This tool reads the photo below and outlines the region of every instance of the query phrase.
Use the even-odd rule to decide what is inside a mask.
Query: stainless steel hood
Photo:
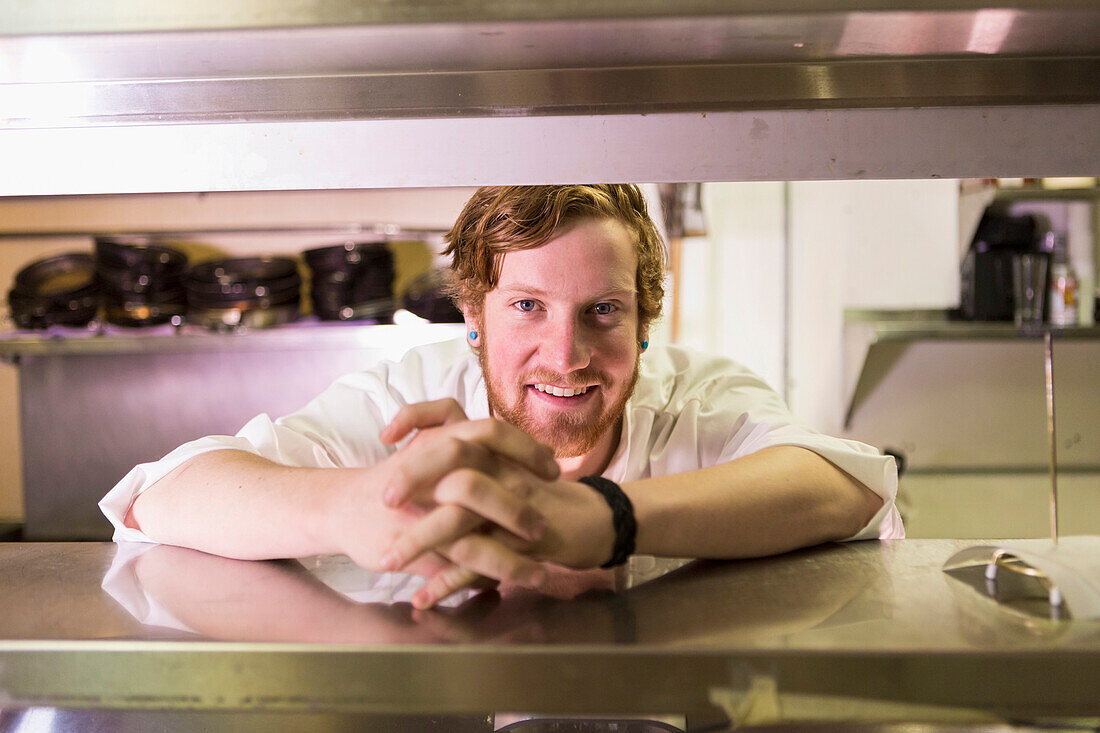
[[[48,184],[33,173],[0,193],[298,187],[457,184],[590,178],[679,180],[1095,174],[1100,168],[1095,133],[1100,124],[1100,3],[1090,1],[940,2],[794,2],[573,1],[475,2],[197,2],[164,6],[121,0],[109,7],[6,0],[0,7],[5,36],[0,36],[0,150],[30,164],[29,151],[72,175],[70,184]],[[145,164],[183,170],[174,180],[125,163],[137,153]],[[157,148],[220,156],[217,162],[158,155]],[[95,185],[78,171],[96,165],[112,182]],[[398,171],[395,150],[420,172]],[[316,167],[312,175],[294,175],[294,162]],[[718,151],[735,145],[749,157]],[[122,165],[131,184],[111,173]],[[661,160],[670,149],[679,163]],[[873,157],[851,157],[861,147]],[[265,146],[263,136],[286,143]]]

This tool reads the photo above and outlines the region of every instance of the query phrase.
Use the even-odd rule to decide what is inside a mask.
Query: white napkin
[[[1049,539],[1013,540],[996,545],[979,545],[959,551],[944,564],[945,571],[967,566],[989,564],[998,550],[1008,553],[1042,573],[1058,588],[1071,615],[1076,619],[1100,619],[1100,536],[1063,536],[1056,545]]]

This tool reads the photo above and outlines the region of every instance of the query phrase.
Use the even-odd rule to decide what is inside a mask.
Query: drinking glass
[[[1043,308],[1046,296],[1048,255],[1039,253],[1021,253],[1014,256],[1012,261],[1014,305],[1014,315],[1015,323],[1018,328],[1039,327],[1043,321]]]

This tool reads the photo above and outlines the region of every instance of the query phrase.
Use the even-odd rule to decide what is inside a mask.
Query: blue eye
[[[608,315],[613,312],[613,308],[612,304],[608,303],[597,303],[593,308],[594,312],[598,315]]]
[[[529,300],[521,300],[515,303],[515,307],[519,310],[523,312],[530,312],[536,309],[536,305],[535,301],[527,299]]]

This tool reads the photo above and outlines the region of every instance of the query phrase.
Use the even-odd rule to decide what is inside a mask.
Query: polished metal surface
[[[2,130],[0,134],[0,158],[16,175],[0,176],[0,195],[24,195],[531,184],[554,184],[607,179],[633,182],[1081,176],[1093,176],[1100,168],[1100,147],[1091,131],[1100,127],[1100,104],[1087,105],[760,111],[561,116],[154,125]]]
[[[1053,342],[1052,333],[1048,330],[1044,335],[1044,354],[1045,394],[1049,459],[1049,472],[1051,488],[1049,511],[1051,536],[1053,544],[1057,545],[1059,536],[1058,525],[1057,455],[1057,447],[1055,413],[1054,372]]]
[[[21,708],[0,708],[0,733],[143,733],[151,731],[189,733],[367,733],[489,733],[494,730],[490,716],[455,716],[367,715],[351,713],[321,713],[199,711],[111,710],[67,709],[49,707]]]
[[[630,114],[691,111],[976,106],[1094,103],[1100,100],[1100,59],[971,58],[903,60],[883,59],[834,62],[690,65],[565,69],[356,73],[326,76],[132,80],[14,83],[0,85],[0,115],[6,128],[70,127],[79,125],[158,124],[206,122],[475,117],[498,116]]]
[[[1095,175],[1100,159],[1091,131],[1100,125],[1100,5],[1082,0],[989,2],[741,2],[652,0],[640,3],[510,2],[264,3],[236,0],[128,12],[9,1],[0,11],[7,35],[0,36],[0,156],[21,175],[4,177],[0,195],[536,183],[588,180],[676,181]]]
[[[655,61],[817,59],[848,56],[942,55],[969,53],[997,53],[1038,56],[1094,54],[1100,45],[1086,21],[1095,20],[1095,4],[1089,0],[1016,0],[994,3],[984,0],[787,0],[783,1],[645,0],[625,4],[614,0],[599,0],[581,5],[569,0],[513,0],[489,4],[476,0],[361,3],[350,0],[321,4],[231,0],[143,8],[141,13],[125,13],[122,1],[110,7],[58,7],[8,1],[1,5],[7,37],[75,35],[75,50],[94,48],[105,35],[116,34],[117,50],[109,64],[127,64],[142,45],[139,34],[151,39],[166,31],[187,31],[192,39],[160,37],[167,53],[136,75],[147,75],[169,65],[198,72],[174,74],[194,76],[206,72],[227,76],[256,61],[248,48],[222,41],[220,60],[184,59],[178,52],[192,42],[204,46],[218,43],[217,31],[250,30],[242,39],[274,38],[285,51],[284,59],[264,59],[275,70],[347,69],[336,62],[352,57],[389,70],[417,67],[436,69],[642,64]],[[434,40],[429,49],[412,47],[425,37]],[[615,36],[618,30],[630,30],[635,37]],[[40,72],[26,72],[28,79],[42,79]],[[592,41],[606,41],[607,45],[594,49]],[[369,48],[357,47],[362,40],[370,41]],[[303,58],[303,46],[315,49]]]
[[[0,49],[7,61],[0,72],[0,116],[8,129],[101,124],[478,116],[512,116],[766,109],[1094,103],[1100,100],[1100,8],[1084,3],[1034,2],[1011,8],[917,6],[873,3],[854,9],[807,2],[768,10],[724,3],[650,3],[647,8],[613,6],[598,17],[578,15],[575,4],[556,3],[533,13],[531,7],[499,5],[494,10],[457,15],[450,6],[407,3],[372,4],[374,19],[364,18],[359,4],[340,4],[346,16],[335,24],[317,19],[280,23],[271,15],[262,27],[240,28],[229,13],[218,19],[175,13],[166,33],[154,22],[139,28],[121,17],[98,33],[70,35],[90,28],[86,12],[57,13],[21,25],[12,17]],[[227,9],[245,10],[250,3],[228,3]]]
[[[774,679],[781,699],[816,696],[823,710],[829,700],[850,698],[975,709],[1020,720],[1042,716],[1100,716],[1100,622],[1056,621],[993,601],[940,569],[947,557],[973,541],[908,540],[825,546],[762,560],[696,563],[662,575],[652,560],[634,558],[634,582],[601,574],[559,579],[553,597],[512,590],[478,596],[458,608],[419,614],[403,603],[358,601],[333,589],[332,570],[345,578],[357,568],[338,558],[307,563],[234,561],[173,547],[153,547],[108,572],[118,548],[109,544],[0,544],[0,696],[16,706],[294,711],[319,710],[447,714],[510,710],[553,713],[711,713],[715,690],[737,697],[756,678]],[[364,585],[377,588],[380,580],[360,570]]]
[[[436,324],[419,326],[324,326],[285,328],[239,334],[200,333],[152,335],[87,336],[80,338],[30,337],[0,342],[0,353],[19,365],[20,425],[23,446],[24,536],[29,539],[111,539],[111,528],[97,508],[98,500],[137,463],[157,460],[182,443],[210,434],[234,434],[253,416],[264,412],[274,418],[302,407],[339,376],[368,367],[384,359],[398,359],[413,345],[462,337],[462,324]]]
[[[756,0],[639,0],[626,4],[613,0],[595,0],[579,5],[569,0],[513,0],[488,4],[479,0],[419,0],[415,2],[361,3],[351,0],[306,4],[286,0],[196,0],[185,5],[146,5],[137,0],[119,0],[108,7],[99,6],[58,8],[45,4],[7,0],[1,7],[7,24],[6,33],[19,34],[118,32],[314,26],[448,22],[492,22],[579,19],[594,20],[644,18],[708,18],[723,14],[750,15],[822,13],[979,11],[990,7],[988,0]],[[1093,9],[1092,0],[1013,0],[999,3],[994,7],[1013,14],[1031,10],[1062,12]]]
[[[5,706],[0,712],[0,733],[145,733],[150,731],[190,733],[365,733],[489,733],[495,729],[490,716],[444,716],[378,715],[324,712],[277,712],[116,710],[68,709],[50,707],[12,708]],[[535,733],[519,729],[518,733]]]
[[[1000,724],[887,724],[819,723],[771,724],[764,726],[748,726],[708,721],[702,725],[685,729],[658,721],[559,717],[521,720],[502,726],[494,722],[493,716],[383,716],[324,713],[286,713],[114,710],[66,709],[39,707],[0,710],[0,733],[124,733],[146,731],[168,731],[218,733],[411,733],[434,731],[441,733],[472,733],[476,731],[510,733],[678,733],[682,730],[710,733],[868,733],[1050,733],[1065,731],[1072,733],[1086,729],[1084,724],[1055,727],[1048,724],[1031,726]]]
[[[876,310],[849,309],[845,311],[845,323],[863,329],[869,329],[875,342],[894,340],[901,341],[920,339],[955,340],[996,339],[1023,340],[1040,340],[1049,332],[1059,340],[1092,340],[1100,338],[1100,326],[1071,326],[1023,331],[1010,321],[971,321],[955,319],[950,312],[942,309]]]
[[[1060,341],[1100,341],[1100,326],[1068,326],[1026,331],[1009,322],[959,320],[943,309],[907,310],[876,310],[851,309],[845,311],[845,357],[844,361],[847,410],[845,417],[845,427],[850,426],[854,415],[880,379],[881,368],[871,362],[877,359],[888,365],[907,344],[918,341],[953,341],[964,342],[987,341],[1034,341],[1049,336]]]
[[[37,230],[30,232],[23,230],[0,231],[0,241],[7,239],[25,239],[30,236],[37,239],[85,237],[144,237],[163,240],[179,240],[190,237],[203,236],[244,235],[277,235],[312,234],[395,239],[402,237],[417,238],[443,235],[443,230],[408,227],[395,224],[367,224],[355,222],[294,226],[271,226],[267,225],[232,227],[206,227],[194,229],[159,230],[148,228],[140,230],[117,230],[80,228],[84,222],[76,222],[70,228],[59,230]]]
[[[137,330],[107,327],[105,331],[82,331],[78,329],[58,329],[40,334],[28,331],[6,332],[0,340],[0,358],[16,364],[22,357],[37,356],[148,354],[190,352],[214,353],[267,352],[271,351],[373,349],[386,354],[402,353],[415,345],[461,337],[465,329],[454,324],[359,325],[352,323],[320,323],[314,320],[267,329],[251,329],[230,333],[217,333],[192,325],[175,328],[168,326]]]

